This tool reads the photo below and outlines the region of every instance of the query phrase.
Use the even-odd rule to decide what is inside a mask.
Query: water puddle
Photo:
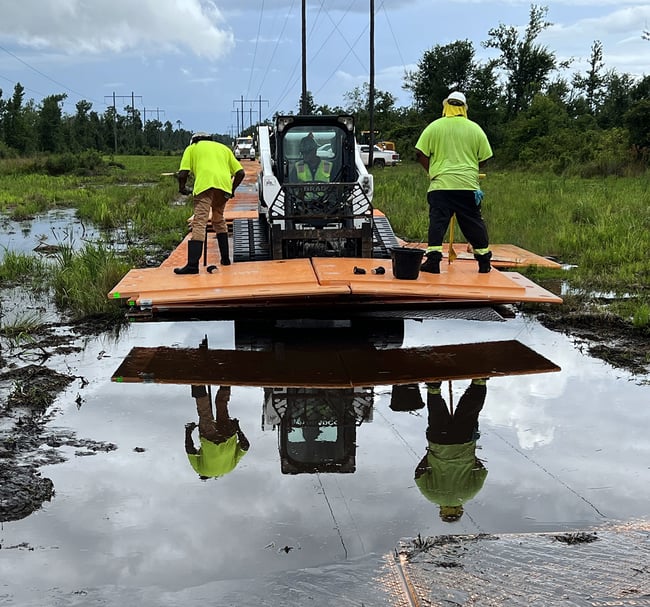
[[[76,209],[55,209],[28,220],[16,221],[4,217],[0,218],[0,261],[7,249],[15,253],[30,254],[34,252],[39,252],[44,255],[48,255],[60,245],[79,246],[84,242],[95,241],[99,239],[100,233],[91,226],[87,226],[80,222],[76,215]]]
[[[638,385],[632,377],[582,353],[566,336],[550,331],[528,318],[519,316],[504,322],[457,320],[407,320],[352,338],[348,327],[323,329],[265,329],[226,321],[134,323],[118,338],[102,335],[88,340],[80,351],[58,356],[54,363],[79,379],[57,398],[49,428],[99,445],[115,444],[116,450],[80,450],[72,440],[57,447],[66,461],[40,467],[41,476],[51,479],[56,495],[29,517],[3,523],[0,534],[0,604],[39,605],[262,605],[388,604],[374,594],[385,562],[401,538],[422,535],[575,532],[608,522],[646,517],[649,493],[646,433],[650,420],[646,386]]]

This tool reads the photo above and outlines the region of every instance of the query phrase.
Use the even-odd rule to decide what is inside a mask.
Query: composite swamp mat
[[[415,279],[407,280],[394,278],[391,259],[323,257],[281,260],[247,261],[221,266],[216,237],[209,228],[204,254],[198,275],[176,275],[172,269],[186,264],[189,234],[158,268],[131,269],[108,294],[109,298],[120,301],[136,315],[141,312],[152,317],[159,313],[184,313],[213,311],[222,315],[235,310],[239,313],[248,309],[280,309],[336,307],[337,312],[364,307],[438,307],[449,304],[472,305],[512,304],[526,302],[561,303],[562,299],[516,272],[498,270],[531,265],[559,267],[557,263],[512,245],[492,245],[494,270],[488,274],[478,274],[476,262],[463,244],[457,243],[453,245],[457,258],[449,264],[448,243],[444,247],[440,275],[422,273]],[[246,165],[246,178],[226,207],[225,216],[230,225],[235,219],[256,218],[258,196],[254,182],[257,164]],[[399,242],[401,246],[419,248],[425,245]]]
[[[404,540],[388,560],[393,567],[386,581],[389,589],[391,580],[397,578],[402,592],[392,595],[398,599],[391,604],[412,606],[476,606],[550,607],[561,606],[586,607],[625,607],[650,605],[650,570],[648,556],[650,549],[650,522],[642,520],[610,525],[580,531],[532,534],[485,534],[468,536],[450,535]]]
[[[456,259],[453,263],[442,262],[440,275],[421,273],[413,281],[394,278],[391,260],[366,258],[317,258],[240,262],[225,266],[217,265],[218,258],[215,235],[209,233],[207,258],[196,275],[176,275],[172,268],[185,265],[187,245],[185,240],[158,268],[131,269],[109,293],[109,297],[139,309],[168,310],[193,307],[219,309],[255,307],[278,304],[290,306],[330,305],[345,306],[395,304],[430,306],[453,303],[494,304],[508,304],[526,302],[561,303],[561,298],[541,287],[518,273],[494,270],[487,274],[478,274],[475,260]],[[218,266],[211,273],[206,270],[211,265]],[[380,266],[385,273],[376,273]]]

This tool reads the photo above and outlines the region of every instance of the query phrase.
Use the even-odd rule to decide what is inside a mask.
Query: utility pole
[[[135,98],[142,100],[142,96],[136,96],[132,91],[131,95],[116,95],[114,91],[111,96],[104,96],[105,100],[112,97],[112,105],[114,112],[114,153],[117,154],[117,120],[116,99],[131,99],[131,111],[133,122],[135,117]]]
[[[371,168],[374,162],[374,145],[375,141],[374,132],[374,99],[375,87],[374,46],[374,29],[375,25],[374,20],[374,0],[370,0],[370,65],[368,106],[369,112],[369,131],[370,129],[368,163]]]
[[[160,116],[161,111],[164,115],[165,111],[158,108],[157,107],[155,111],[156,115],[156,119],[158,124],[157,130],[158,128],[158,141],[159,149],[162,149],[161,141],[162,137],[161,138],[162,132],[161,125],[159,116]],[[143,110],[143,126],[146,127],[146,111],[147,113],[146,106]],[[149,111],[154,112],[154,109]]]
[[[248,106],[249,112],[249,126],[253,127],[253,113],[252,104],[256,103],[259,105],[259,119],[261,123],[262,109],[262,104],[264,101],[268,106],[269,100],[263,100],[260,95],[257,100],[253,99],[253,100],[244,99],[243,94],[239,100],[233,100],[233,105],[237,112],[237,135],[241,134],[245,129],[244,120],[244,110],[245,112],[244,104],[251,104]],[[241,111],[241,126],[239,119],[240,113]]]
[[[307,52],[306,41],[306,0],[302,0],[302,82],[301,105],[300,113],[304,115],[307,113],[307,71],[306,56]]]

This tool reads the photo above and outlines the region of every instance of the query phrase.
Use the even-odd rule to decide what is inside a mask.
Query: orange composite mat
[[[561,303],[561,299],[518,273],[494,271],[481,275],[477,273],[477,263],[464,244],[453,244],[458,259],[448,264],[448,244],[444,248],[444,257],[439,275],[421,273],[416,280],[400,280],[393,277],[391,260],[377,259],[322,258],[241,262],[224,267],[219,265],[219,254],[214,232],[208,232],[205,256],[198,275],[175,275],[173,268],[185,265],[187,258],[187,237],[158,268],[132,269],[110,292],[108,297],[120,300],[132,306],[187,309],[192,307],[221,309],[237,307],[268,305],[319,305],[390,304],[439,305],[446,302],[463,303],[508,303],[531,302]],[[259,167],[258,162],[245,162],[246,178],[226,207],[225,216],[228,224],[237,218],[257,218],[257,194],[255,183]],[[494,268],[533,265],[560,267],[556,263],[512,245],[491,245]],[[381,265],[385,274],[376,274],[371,271]],[[354,266],[365,270],[366,274],[354,274]],[[213,273],[206,272],[210,265],[219,266]],[[401,243],[407,246],[421,248],[427,245]]]
[[[187,247],[185,240],[159,268],[132,269],[109,293],[109,297],[127,301],[132,305],[149,307],[193,304],[218,308],[240,305],[272,304],[278,301],[301,304],[335,301],[339,303],[405,303],[432,304],[444,302],[508,303],[527,302],[561,303],[561,299],[516,272],[493,271],[488,274],[478,274],[476,261],[459,259],[450,264],[443,260],[440,275],[421,273],[416,280],[402,280],[394,278],[391,260],[376,259],[322,258],[242,262],[219,267],[210,274],[203,264],[198,275],[176,275],[172,269],[185,264]],[[216,240],[212,233],[208,238],[207,265],[217,264]],[[354,267],[364,269],[366,274],[355,274]],[[380,266],[385,270],[384,274],[372,273]]]

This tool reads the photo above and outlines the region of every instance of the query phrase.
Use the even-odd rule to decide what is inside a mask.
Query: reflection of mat
[[[113,375],[112,380],[118,382],[148,382],[182,384],[199,384],[295,387],[303,386],[324,388],[402,384],[427,381],[501,376],[560,371],[558,366],[516,340],[417,348],[401,348],[378,350],[371,347],[286,347],[264,351],[212,350],[203,348],[187,349],[164,347],[149,348],[134,347]]]
[[[415,541],[404,541],[398,549],[397,564],[415,595],[410,605],[538,606],[543,607],[572,605],[577,606],[615,606],[650,605],[650,523],[645,521],[575,533],[511,534],[498,536],[436,536]]]

